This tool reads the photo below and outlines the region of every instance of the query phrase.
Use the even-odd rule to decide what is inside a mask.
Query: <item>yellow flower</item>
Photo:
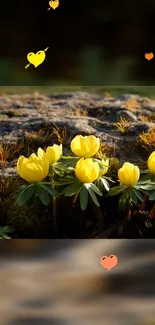
[[[149,157],[147,162],[149,171],[151,172],[149,173],[155,174],[155,151],[153,151]]]
[[[118,177],[120,181],[120,185],[134,186],[138,181],[140,176],[140,171],[138,167],[128,162],[125,162],[122,167],[118,170]]]
[[[103,176],[107,173],[109,166],[109,159],[104,160],[103,158],[102,161],[101,160],[104,170],[102,171],[100,171],[99,177]]]
[[[19,157],[17,164],[17,170],[19,175],[28,182],[31,183],[37,183],[44,179],[48,174],[49,168],[49,162],[45,152],[40,148],[39,148],[37,152],[37,155],[33,153],[34,154],[31,154],[29,158],[24,157],[23,155]]]
[[[81,158],[77,163],[75,167],[75,172],[76,176],[81,182],[86,183],[91,183],[97,179],[99,175],[99,166],[97,162],[92,162],[94,161],[90,158],[86,158],[88,159]]]
[[[46,150],[46,153],[49,160],[49,164],[52,165],[55,163],[61,158],[62,154],[62,144],[59,145],[55,144],[52,146],[48,146]]]
[[[94,156],[98,151],[100,146],[100,142],[99,138],[96,138],[96,137],[92,135],[88,136],[77,135],[71,142],[71,149],[72,151],[76,156],[88,158]]]

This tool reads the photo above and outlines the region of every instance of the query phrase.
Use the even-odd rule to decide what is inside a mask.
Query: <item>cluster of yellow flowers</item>
[[[93,135],[87,136],[77,135],[71,142],[71,149],[74,154],[79,157],[79,159],[75,167],[75,175],[81,182],[86,183],[91,183],[107,173],[109,165],[109,160],[102,159],[103,168],[101,172],[98,162],[96,162],[91,158],[99,151],[100,145],[100,140]],[[38,149],[37,154],[31,154],[29,158],[23,157],[25,156],[20,156],[17,163],[17,170],[20,176],[28,182],[31,183],[37,183],[46,178],[48,174],[50,165],[51,167],[60,160],[63,154],[62,149],[62,144],[59,145],[55,144],[53,146],[49,146],[45,151],[40,148]],[[140,171],[138,167],[126,161],[118,171],[118,177],[121,185],[131,186],[136,184],[138,182],[140,175]],[[150,173],[155,173],[155,151],[150,156],[148,160],[148,166]]]
[[[84,136],[78,135],[71,141],[71,149],[74,154],[80,158],[75,167],[75,173],[78,179],[84,183],[89,183],[95,181],[99,176],[103,176],[108,170],[109,163],[108,158],[106,161],[102,160],[103,165],[105,166],[104,171],[101,172],[98,163],[93,161],[91,157],[95,155],[99,151],[100,145],[100,140],[94,136]],[[23,157],[25,156],[20,156],[17,163],[17,170],[20,176],[28,182],[31,183],[35,182],[39,182],[47,176],[49,171],[49,167],[53,165],[61,159],[62,155],[62,144],[60,145],[54,144],[53,146],[49,146],[45,151],[40,148],[38,149],[37,154],[31,154],[29,158]]]
[[[51,164],[52,165],[60,159],[62,155],[62,145],[57,145],[55,144],[51,147],[47,147],[46,152],[40,148],[38,149],[37,154],[31,154],[29,158],[24,157],[23,155],[19,157],[17,164],[17,170],[20,176],[28,182],[31,183],[39,182],[44,179],[45,179],[49,172],[49,168]]]

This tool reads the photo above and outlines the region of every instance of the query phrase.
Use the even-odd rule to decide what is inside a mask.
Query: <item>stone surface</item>
[[[144,98],[136,95],[130,95],[128,94],[115,98],[81,92],[75,93],[68,93],[51,95],[47,96],[38,94],[30,95],[29,94],[0,96],[0,143],[12,145],[17,141],[24,138],[29,132],[42,130],[46,127],[46,131],[52,132],[52,127],[56,124],[61,130],[66,126],[68,140],[78,134],[87,135],[92,134],[101,138],[109,146],[114,145],[116,156],[123,161],[128,159],[132,162],[141,161],[144,159],[142,151],[136,149],[136,139],[140,132],[149,130],[150,126],[155,126],[155,122],[141,122],[141,115],[148,117],[155,112],[155,101],[148,98]],[[114,124],[119,121],[120,116],[124,117],[130,121],[130,127],[128,132],[122,135]],[[17,175],[14,166],[16,162],[9,161],[7,167],[0,171],[4,176],[11,175]],[[42,142],[44,147],[45,140],[43,137]],[[29,140],[26,137],[27,145]]]
[[[154,253],[154,240],[147,240],[142,239],[138,240],[105,240],[101,239],[96,241],[92,240],[41,240],[36,251],[36,256],[29,251],[29,256],[26,257],[24,251],[21,257],[19,258],[18,250],[15,244],[16,240],[8,243],[8,257],[1,256],[1,265],[0,269],[1,287],[0,295],[1,301],[0,306],[1,324],[6,325],[23,325],[58,324],[71,325],[75,324],[92,325],[94,324],[99,325],[105,324],[110,325],[144,325],[146,321],[155,320],[155,289],[154,274],[155,270]],[[118,265],[109,271],[102,268],[100,264],[100,256],[116,254],[119,260]],[[19,244],[22,251],[25,244],[22,239]],[[16,253],[16,257],[11,254],[14,250]],[[33,240],[28,240],[31,244],[33,248]],[[63,247],[67,241],[66,248]]]

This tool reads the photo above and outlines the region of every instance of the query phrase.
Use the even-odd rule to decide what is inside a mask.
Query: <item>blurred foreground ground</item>
[[[0,323],[3,325],[64,325],[83,324],[81,325],[104,324],[108,325],[117,324],[136,325],[151,324],[146,322],[155,319],[155,251],[154,240],[41,240],[14,240],[14,241],[1,241],[0,252],[1,256],[0,271],[1,288],[0,293]],[[120,262],[115,268],[108,271],[101,267],[100,262],[101,256],[116,254]]]

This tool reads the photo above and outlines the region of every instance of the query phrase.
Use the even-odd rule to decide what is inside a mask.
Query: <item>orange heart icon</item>
[[[147,60],[151,60],[154,56],[155,55],[151,52],[152,53],[147,53],[146,52],[145,57]]]
[[[113,255],[108,256],[110,257],[106,256],[102,256],[100,260],[100,264],[105,268],[109,270],[114,267],[118,264],[118,260],[117,256]]]

